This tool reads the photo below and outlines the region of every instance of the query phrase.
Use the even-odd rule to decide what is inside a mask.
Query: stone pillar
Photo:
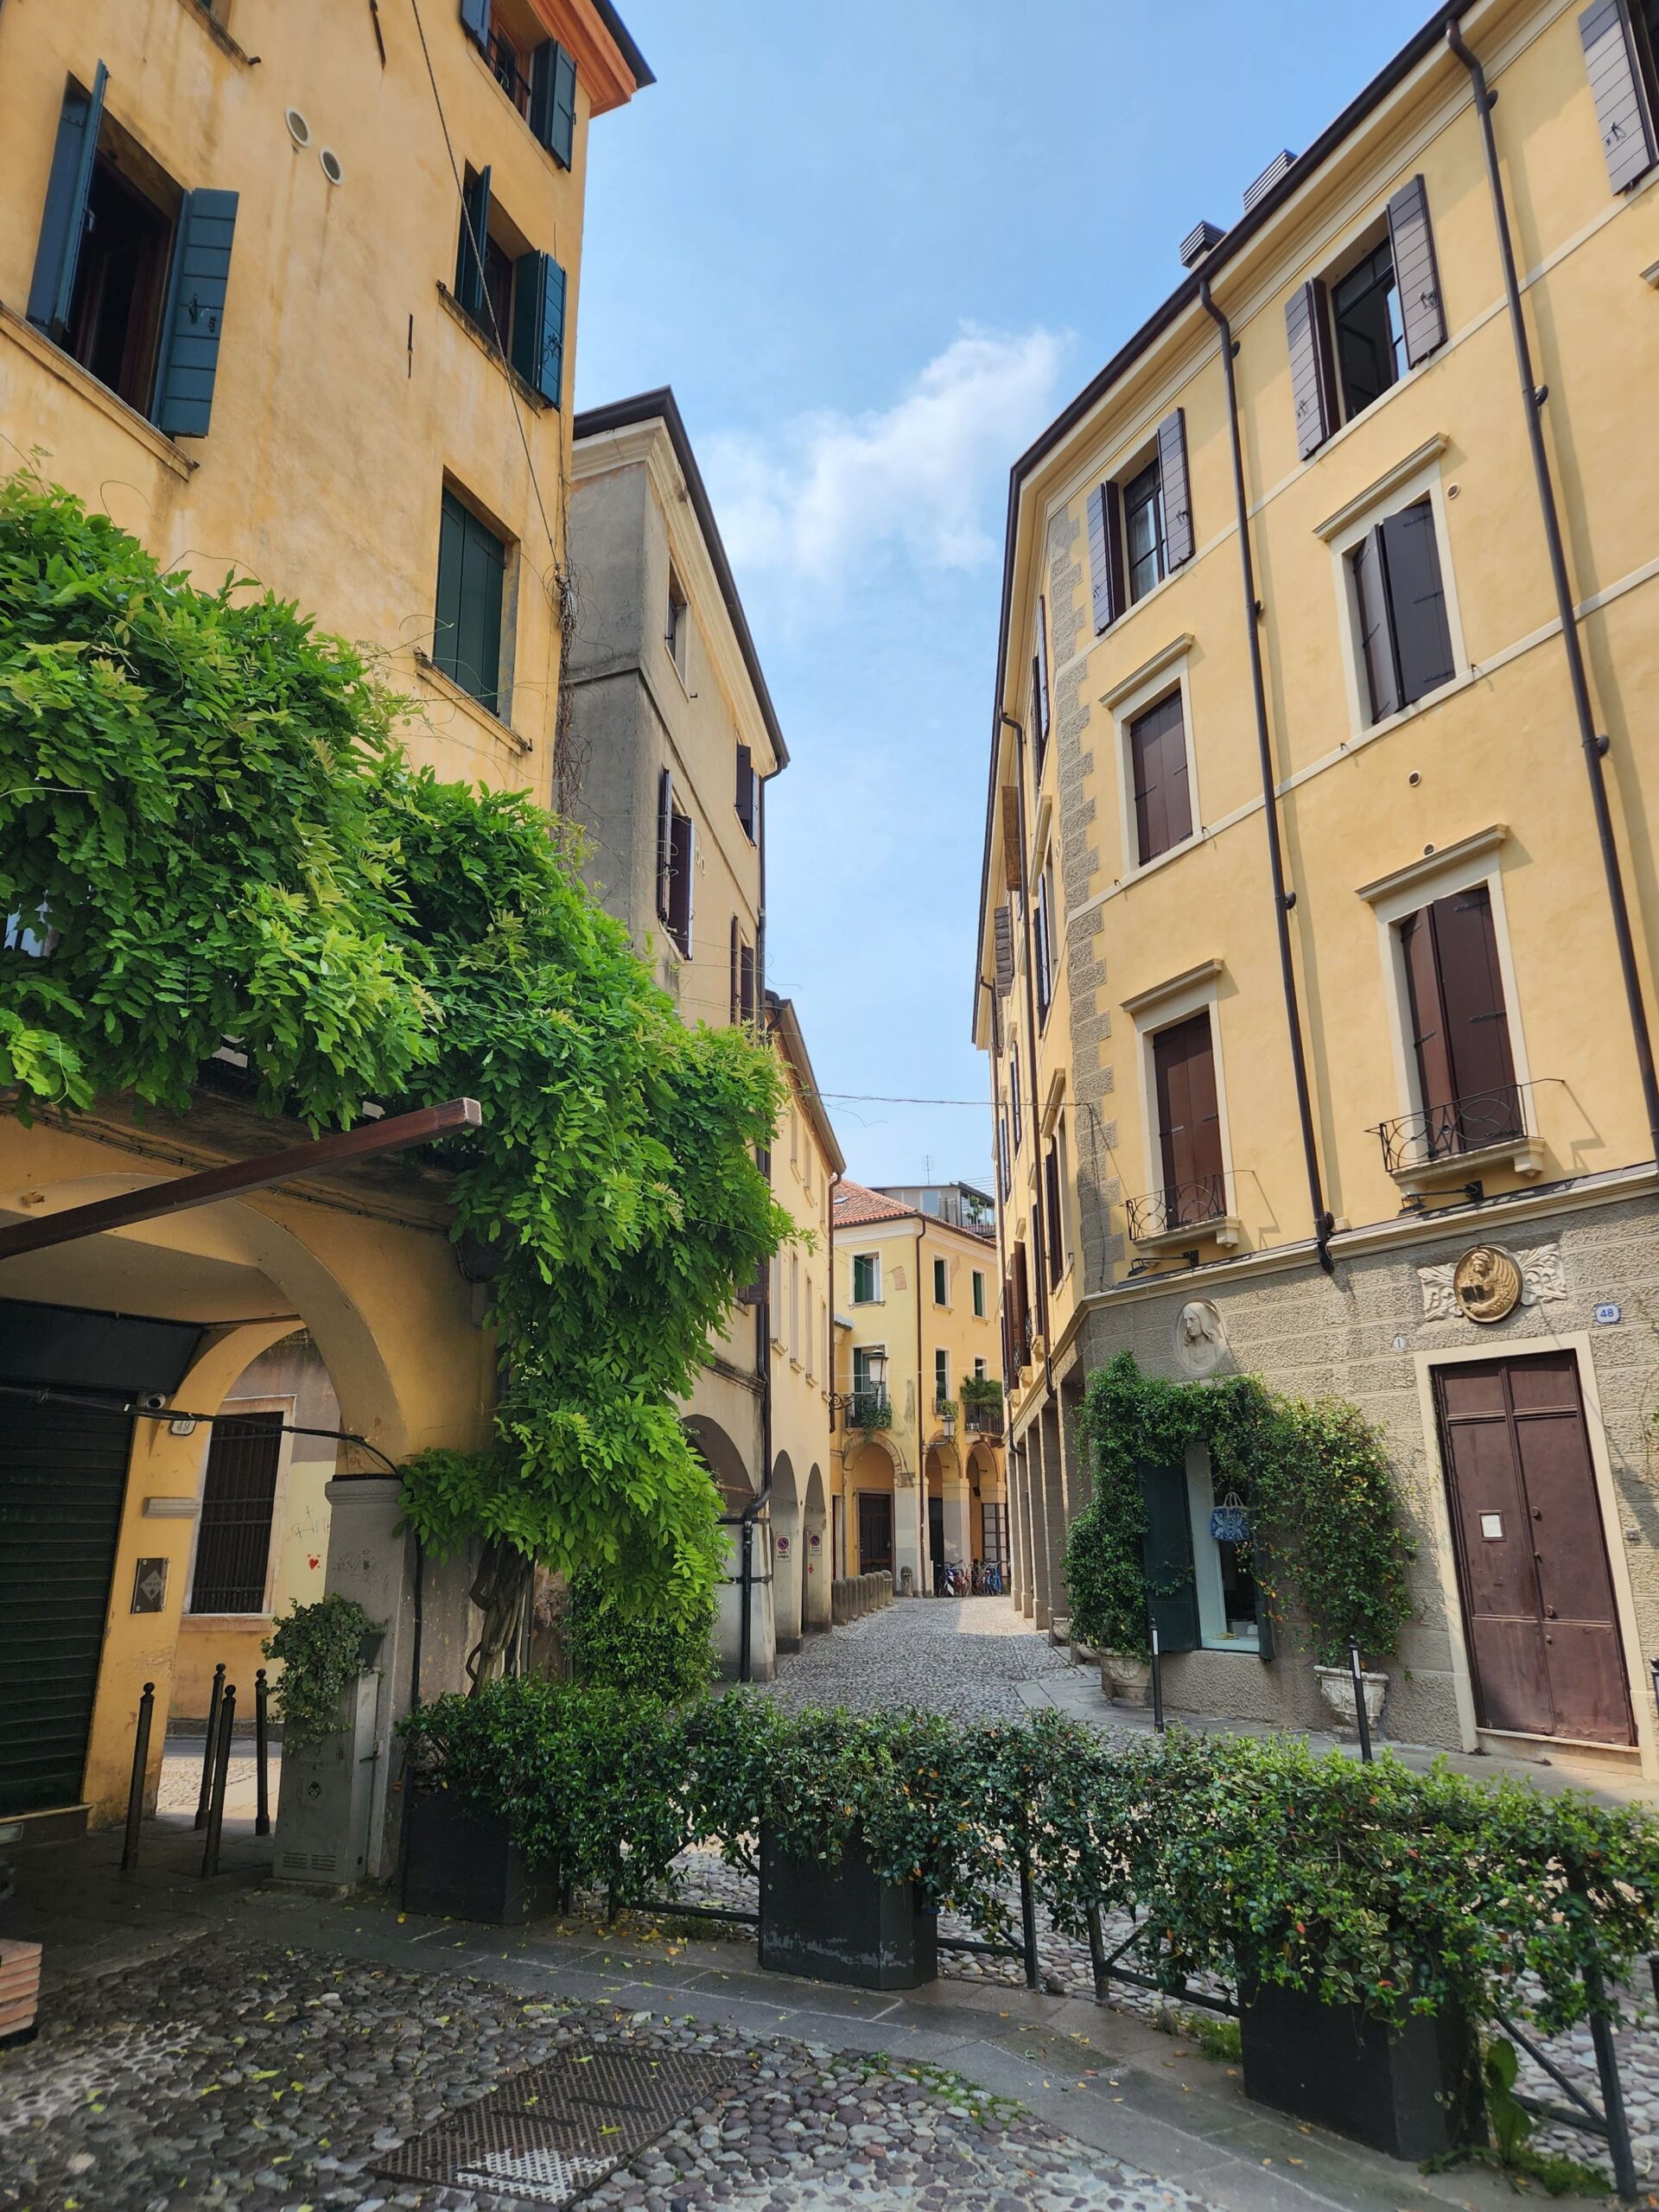
[[[972,1535],[970,1524],[971,1493],[967,1476],[959,1470],[953,1475],[947,1475],[943,1484],[943,1524],[944,1560],[951,1565],[969,1562],[973,1557]]]
[[[1004,1459],[1009,1513],[1010,1591],[1018,1609],[1028,1618],[1032,1605],[1032,1584],[1029,1552],[1029,1506],[1025,1487],[1023,1448],[1011,1440],[1006,1445]]]
[[[1046,1478],[1044,1421],[1040,1414],[1026,1431],[1027,1485],[1030,1505],[1033,1599],[1031,1616],[1035,1628],[1046,1631],[1052,1617],[1050,1556],[1048,1529],[1050,1498]]]
[[[1057,1398],[1049,1398],[1039,1416],[1045,1506],[1044,1524],[1046,1549],[1046,1591],[1051,1620],[1065,1618],[1070,1611],[1065,1580],[1065,1556],[1068,1524],[1065,1472],[1061,1447],[1061,1426]]]

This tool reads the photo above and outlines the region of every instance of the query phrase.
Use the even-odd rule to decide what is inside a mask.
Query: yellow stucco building
[[[842,1179],[834,1204],[834,1268],[837,1414],[832,1538],[837,1575],[889,1570],[899,1594],[926,1594],[937,1588],[941,1568],[988,1564],[1006,1574],[1008,1533],[997,1368],[997,1279],[989,1196],[962,1185],[869,1187]]]
[[[372,652],[387,679],[417,702],[405,734],[413,753],[447,773],[555,800],[573,362],[588,127],[652,78],[610,0],[435,0],[414,11],[292,8],[261,0],[100,0],[67,10],[12,6],[1,12],[0,432],[11,453],[207,581],[243,572]],[[457,1264],[442,1171],[393,1155],[0,1262],[0,1381],[53,1394],[6,1416],[0,1477],[27,1581],[0,1600],[0,1818],[68,1826],[111,1817],[124,1803],[140,1685],[157,1684],[154,1764],[177,1687],[189,1709],[213,1660],[230,1662],[247,1713],[260,1636],[283,1596],[363,1586],[370,1560],[336,1561],[342,1493],[395,1519],[393,1462],[429,1444],[472,1445],[486,1436],[496,1382],[480,1289]],[[110,1099],[69,1125],[0,1126],[0,1219],[22,1222],[304,1141],[306,1130],[256,1116],[228,1049],[182,1118]],[[245,1410],[245,1459],[214,1488],[211,1419],[230,1402]],[[384,1652],[383,1745],[411,1676],[401,1614]],[[442,1627],[424,1657],[440,1683],[457,1656]]]
[[[1651,3],[1477,0],[1440,14],[1301,156],[1271,162],[1230,226],[1199,222],[1182,245],[1185,280],[1016,463],[1011,484],[974,1022],[995,1071],[1018,1597],[1039,1623],[1062,1613],[1065,1534],[1090,1491],[1075,1423],[1085,1376],[1124,1347],[1156,1374],[1255,1371],[1277,1388],[1351,1397],[1386,1428],[1414,1522],[1415,1618],[1390,1667],[1387,1726],[1397,1738],[1659,1770],[1646,1653],[1659,1647],[1659,1560],[1649,1471],[1659,1349],[1651,1306],[1658,1112],[1649,1041],[1659,907],[1650,835],[1659,767],[1647,711],[1659,670],[1659,455],[1649,398],[1659,368],[1659,92]],[[1174,1708],[1305,1724],[1325,1719],[1294,1638],[1270,1657],[1236,1552],[1211,1535],[1206,1465],[1149,1471],[1188,1529],[1166,1689]]]

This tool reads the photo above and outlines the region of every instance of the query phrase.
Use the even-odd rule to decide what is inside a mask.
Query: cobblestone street
[[[1008,1597],[957,1599],[902,1599],[835,1632],[810,1638],[799,1652],[781,1658],[771,1693],[787,1707],[843,1705],[861,1712],[912,1705],[966,1720],[1025,1719],[1031,1709],[1019,1686],[1066,1671],[1070,1656],[1032,1629]]]

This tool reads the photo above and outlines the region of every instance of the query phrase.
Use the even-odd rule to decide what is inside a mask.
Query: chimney
[[[1182,264],[1189,270],[1194,269],[1219,243],[1225,234],[1221,228],[1207,221],[1201,221],[1181,243],[1179,254]]]
[[[1260,175],[1245,190],[1243,196],[1243,210],[1248,213],[1267,194],[1290,168],[1295,157],[1287,149],[1278,153]]]

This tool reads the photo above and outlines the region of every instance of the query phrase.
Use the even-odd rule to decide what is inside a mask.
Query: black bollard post
[[[1028,1861],[1022,1856],[1020,1864],[1020,1886],[1022,1942],[1026,1980],[1028,1987],[1034,1990],[1041,1986],[1034,1898]]]
[[[267,1669],[261,1668],[256,1673],[255,1696],[257,1805],[255,1831],[257,1836],[265,1836],[270,1834],[268,1769],[269,1732]]]
[[[1087,1924],[1096,2004],[1102,2005],[1108,2001],[1107,1972],[1101,1910],[1098,1904],[1090,1904],[1087,1909]]]
[[[199,1798],[193,1826],[199,1830],[206,1827],[213,1784],[219,1718],[225,1686],[226,1663],[220,1662],[215,1666],[211,1689]]]
[[[1356,1700],[1356,1713],[1361,1763],[1370,1763],[1373,1754],[1360,1651],[1357,1640],[1351,1636],[1349,1640],[1350,1672]]]
[[[219,1711],[219,1731],[206,1828],[201,1877],[205,1879],[217,1874],[232,1741],[236,1693],[233,1685],[226,1684],[224,1688]]]
[[[1154,1731],[1163,1732],[1165,1729],[1161,1673],[1161,1653],[1156,1619],[1149,1621],[1151,1663],[1151,1682],[1153,1699]]]
[[[124,1847],[119,1866],[123,1872],[135,1870],[138,1865],[140,1831],[154,1707],[155,1683],[147,1681],[143,1686],[137,1713]]]

